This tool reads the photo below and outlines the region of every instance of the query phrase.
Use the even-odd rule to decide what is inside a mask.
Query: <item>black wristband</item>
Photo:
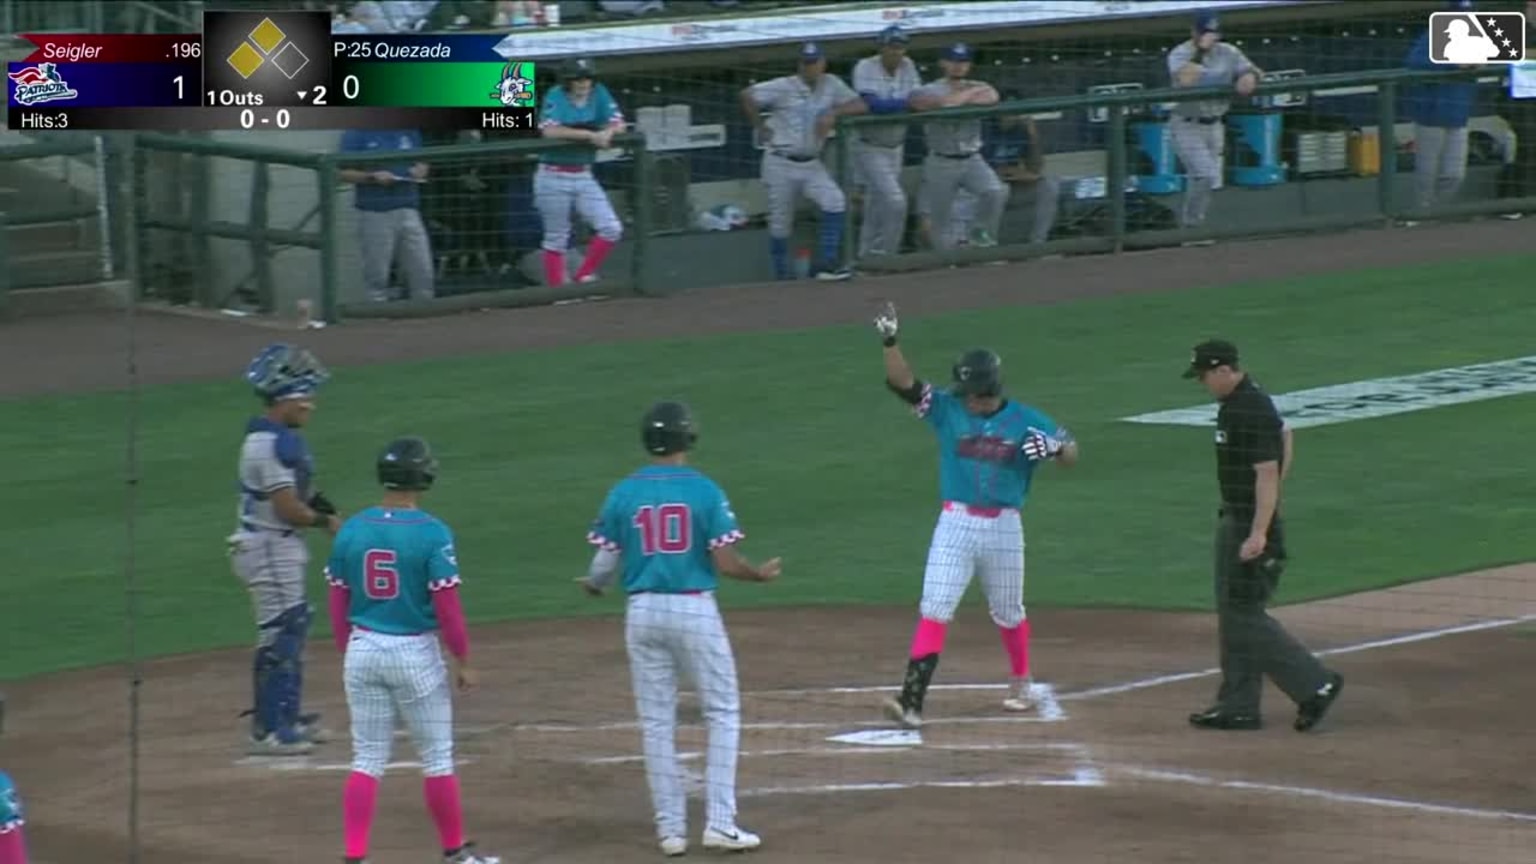
[[[895,335],[891,335],[884,338],[882,341],[883,346],[887,348],[894,347],[897,343],[897,338]]]

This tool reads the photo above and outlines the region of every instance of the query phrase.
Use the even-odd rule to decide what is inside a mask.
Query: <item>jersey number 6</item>
[[[691,550],[691,511],[688,505],[679,503],[669,503],[658,506],[643,506],[635,513],[634,522],[641,535],[643,555],[663,554],[682,554]]]
[[[397,553],[390,549],[370,549],[365,552],[363,560],[364,580],[364,593],[371,600],[386,601],[395,599],[399,594],[399,576],[397,568]]]

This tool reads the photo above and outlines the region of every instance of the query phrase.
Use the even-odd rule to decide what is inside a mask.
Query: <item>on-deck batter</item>
[[[594,177],[592,169],[598,151],[609,147],[615,134],[625,129],[625,118],[607,87],[595,81],[595,68],[590,60],[576,59],[561,65],[561,85],[547,94],[541,115],[542,135],[589,145],[541,152],[534,182],[535,202],[543,223],[542,251],[546,284],[557,287],[566,283],[565,255],[570,245],[573,208],[596,232],[575,275],[577,282],[596,282],[598,269],[622,237],[622,225],[607,194]]]
[[[897,344],[899,325],[895,307],[889,304],[874,320],[883,341],[887,385],[933,428],[939,447],[942,506],[929,551],[924,577],[919,620],[911,645],[905,678],[900,694],[885,703],[886,714],[909,729],[921,726],[925,696],[944,646],[948,625],[973,576],[978,577],[1009,660],[1011,682],[1004,709],[1025,712],[1033,707],[1028,649],[1030,630],[1023,603],[1024,539],[1020,514],[1039,463],[1050,459],[1070,466],[1078,460],[1078,447],[1068,432],[1038,409],[1003,397],[1001,358],[986,349],[969,350],[954,366],[952,388],[945,391],[915,377]]]
[[[239,496],[236,531],[228,539],[234,573],[250,591],[259,634],[253,664],[253,700],[250,754],[279,756],[303,754],[329,736],[319,725],[319,715],[301,713],[304,653],[312,614],[305,586],[309,552],[301,529],[316,526],[334,534],[340,524],[333,505],[313,488],[314,460],[300,431],[313,411],[315,394],[330,374],[309,351],[288,344],[272,344],[263,349],[249,365],[245,378],[266,407],[263,414],[248,421],[238,460]]]
[[[758,848],[761,838],[737,825],[735,782],[740,731],[740,703],[734,655],[714,597],[719,574],[746,581],[766,582],[780,575],[779,558],[754,566],[733,548],[745,537],[721,487],[685,463],[698,437],[688,408],[678,402],[660,402],[641,418],[642,443],[653,461],[612,487],[587,537],[597,549],[586,577],[578,580],[589,595],[599,596],[622,568],[621,587],[628,596],[625,638],[659,845],[664,854],[675,857],[686,853],[686,796],[676,752],[676,712],[680,680],[692,680],[708,729],[706,826],[701,836],[704,848],[737,851]]]
[[[380,782],[390,758],[397,714],[403,721],[422,760],[424,797],[437,831],[445,862],[452,864],[499,864],[499,858],[477,854],[464,837],[462,806],[453,753],[453,710],[449,675],[439,647],[439,633],[452,658],[452,683],[465,693],[477,685],[477,673],[469,664],[469,641],[458,590],[461,580],[452,530],[419,507],[420,496],[434,484],[439,466],[426,441],[409,436],[391,442],[378,456],[375,475],[385,491],[380,504],[348,518],[336,538],[326,572],[329,589],[329,611],[337,648],[344,653],[344,684],[350,713],[354,755],[343,796],[345,853],[347,864],[360,864],[366,857]]]
[[[839,116],[866,113],[869,106],[839,77],[826,73],[826,58],[818,43],[805,43],[799,53],[799,73],[759,82],[742,90],[741,99],[744,113],[765,145],[760,175],[768,193],[770,254],[775,279],[790,279],[788,246],[798,199],[803,194],[821,210],[816,278],[829,281],[847,280],[852,274],[840,265],[846,197],[821,161],[821,151]]]
[[[858,256],[900,253],[907,221],[908,200],[901,182],[908,128],[904,123],[859,128],[853,151],[857,176],[864,189],[864,206],[858,246]],[[923,84],[916,65],[906,54],[909,37],[898,25],[890,25],[877,36],[878,54],[862,59],[855,64],[852,73],[852,85],[874,114],[906,113],[908,96]]]

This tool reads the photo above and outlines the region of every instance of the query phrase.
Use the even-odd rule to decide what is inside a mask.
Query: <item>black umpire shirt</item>
[[[1256,479],[1254,465],[1271,461],[1283,463],[1283,422],[1271,399],[1247,374],[1237,387],[1221,401],[1217,416],[1216,446],[1218,477],[1223,513],[1250,522],[1256,509]]]

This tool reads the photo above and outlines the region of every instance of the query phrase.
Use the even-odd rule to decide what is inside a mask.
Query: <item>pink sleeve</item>
[[[0,833],[0,864],[27,864],[27,857],[26,846],[22,826],[18,825],[13,828]]]
[[[351,627],[348,616],[350,603],[350,590],[344,585],[332,582],[329,589],[329,601],[328,605],[335,643],[339,652],[345,654],[350,635]]]
[[[468,659],[469,643],[467,627],[457,586],[453,586],[432,592],[433,607],[440,627],[442,640],[452,655],[460,660]]]

